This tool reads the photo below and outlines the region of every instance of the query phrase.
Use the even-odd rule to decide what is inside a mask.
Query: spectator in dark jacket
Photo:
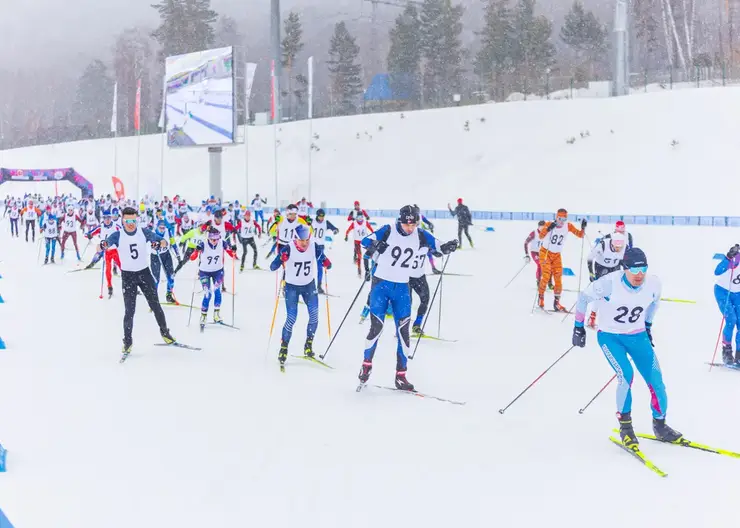
[[[457,217],[458,223],[458,235],[459,247],[462,248],[462,233],[464,232],[470,244],[471,248],[475,246],[469,233],[469,227],[473,225],[471,212],[467,206],[463,204],[462,198],[457,199],[457,206],[453,211],[448,203],[448,209],[453,217]]]

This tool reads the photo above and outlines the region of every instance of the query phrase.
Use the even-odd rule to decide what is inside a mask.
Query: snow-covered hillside
[[[306,121],[271,127],[248,127],[249,194],[257,192],[274,199],[276,174],[281,201],[308,195],[309,155],[312,151],[312,199],[336,207],[347,207],[357,198],[371,208],[394,208],[405,202],[419,203],[424,208],[439,209],[460,196],[474,209],[504,211],[551,211],[562,205],[580,213],[730,215],[737,213],[732,178],[727,176],[736,164],[736,146],[740,131],[740,88],[709,88],[633,95],[621,98],[523,102],[423,111],[313,120],[313,137]],[[111,178],[115,171],[132,194],[136,187],[137,164],[141,172],[141,192],[159,194],[162,170],[165,195],[179,192],[196,201],[208,193],[208,153],[200,149],[167,150],[159,136],[145,136],[140,139],[141,157],[137,163],[137,138],[118,138],[118,166],[114,169],[114,140],[89,141],[7,151],[0,154],[0,165],[12,168],[73,167],[95,184],[97,193],[112,192]],[[244,144],[224,149],[224,197],[244,200],[247,190]],[[33,186],[12,189],[6,184],[1,193],[22,191]]]

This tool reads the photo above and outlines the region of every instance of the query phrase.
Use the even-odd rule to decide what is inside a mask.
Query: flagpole
[[[140,134],[141,122],[140,124],[141,116],[141,79],[139,79],[137,83],[137,87],[135,111],[135,117],[134,122],[137,138],[137,200],[142,196],[140,186]]]
[[[309,142],[308,165],[308,198],[309,202],[312,202],[312,159],[313,145],[312,141],[313,137],[313,127],[312,129],[313,121],[313,55],[308,60],[308,109],[309,131]]]
[[[114,85],[114,92],[112,113],[111,122],[111,131],[113,134],[114,164],[113,176],[117,178],[117,116],[118,94],[117,81]]]
[[[158,126],[161,130],[162,134],[160,160],[160,200],[164,197],[163,191],[164,183],[165,149],[167,141],[166,116],[166,104],[167,88],[166,75],[163,81],[162,98],[162,106]]]

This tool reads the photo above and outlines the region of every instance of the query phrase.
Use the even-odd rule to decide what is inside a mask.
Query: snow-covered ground
[[[574,350],[503,416],[497,412],[570,346],[572,319],[530,313],[535,294],[532,264],[506,290],[504,286],[521,265],[522,243],[533,224],[501,221],[494,232],[473,231],[477,246],[452,255],[447,271],[474,275],[443,279],[441,335],[457,343],[422,342],[409,368],[409,379],[427,393],[468,402],[462,407],[378,389],[355,393],[367,326],[358,325],[360,303],[354,306],[327,359],[333,371],[292,358],[284,375],[275,360],[285,311],[281,305],[269,350],[268,335],[275,298],[275,275],[261,272],[236,273],[235,322],[242,330],[209,327],[202,336],[184,308],[166,308],[169,326],[178,340],[204,348],[199,352],[153,347],[159,340],[156,324],[140,297],[134,334],[135,351],[125,365],[119,365],[123,308],[117,280],[115,298],[99,300],[100,271],[66,274],[74,262],[38,267],[36,245],[9,238],[6,221],[0,230],[0,333],[9,348],[0,353],[0,442],[9,449],[7,474],[0,474],[0,506],[17,528],[295,527],[458,526],[560,527],[687,526],[735,527],[740,460],[644,441],[643,449],[670,475],[662,480],[606,440],[616,422],[612,386],[581,416],[577,412],[613,374],[590,333],[587,348]],[[634,226],[631,231],[664,284],[663,297],[693,300],[697,304],[663,303],[653,333],[669,393],[668,423],[702,443],[740,451],[740,431],[735,415],[740,372],[708,368],[721,317],[712,297],[714,255],[738,240],[738,229]],[[336,329],[360,285],[352,266],[350,245],[338,239],[329,254],[334,263],[329,282],[332,330]],[[371,381],[385,386],[393,381],[395,344],[391,330],[382,335]],[[641,379],[636,377],[634,413],[637,430],[650,431],[649,395]],[[177,277],[176,292],[182,302],[190,301],[195,266],[191,264]],[[564,264],[578,272],[581,243],[573,238],[566,243]],[[324,297],[315,350],[323,353],[329,341]],[[307,318],[301,310],[290,352],[300,354]],[[435,234],[444,240],[454,235],[455,223],[441,220]],[[436,302],[426,330],[436,335],[439,321]],[[232,296],[226,295],[222,312],[231,320]],[[578,276],[564,279],[567,289],[578,289]],[[576,293],[564,293],[564,304],[571,306]],[[610,226],[588,227],[591,237]],[[227,266],[227,285],[231,291],[231,268]]]
[[[462,196],[472,209],[502,211],[552,211],[565,205],[571,212],[613,214],[735,215],[737,210],[731,174],[736,161],[736,141],[740,134],[740,87],[727,87],[640,94],[620,98],[522,102],[400,113],[378,114],[288,123],[273,127],[248,127],[248,147],[241,145],[223,149],[223,197],[242,200],[258,192],[274,203],[277,188],[281,202],[309,196],[309,174],[312,200],[333,207],[349,207],[357,199],[367,208],[394,209],[409,201],[428,209],[444,209],[447,204]],[[0,166],[15,168],[73,167],[96,185],[96,194],[113,192],[111,176],[119,175],[131,195],[179,193],[194,201],[208,195],[208,153],[203,149],[167,149],[160,135],[137,138],[112,139],[61,144],[0,152]],[[53,192],[51,185],[5,184],[0,190],[4,194],[36,189]],[[249,158],[248,172],[245,162],[247,149]],[[114,166],[114,148],[119,162]]]

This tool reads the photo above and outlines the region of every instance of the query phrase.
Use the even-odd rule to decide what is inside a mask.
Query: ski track
[[[9,348],[0,352],[0,441],[8,450],[8,472],[0,475],[0,506],[17,528],[231,527],[528,526],[621,527],[627,522],[637,526],[736,526],[735,485],[740,479],[740,461],[644,440],[643,451],[670,477],[659,480],[607,440],[614,425],[614,384],[581,416],[577,412],[613,374],[590,332],[586,349],[576,349],[502,416],[496,413],[570,346],[572,318],[530,316],[534,293],[534,265],[530,265],[506,290],[502,288],[521,266],[522,243],[535,222],[499,222],[493,234],[473,230],[477,248],[454,254],[447,271],[476,275],[444,279],[442,337],[460,340],[453,344],[422,340],[407,376],[423,393],[468,402],[462,407],[370,387],[355,393],[367,326],[356,324],[368,290],[366,286],[326,359],[334,371],[290,357],[285,375],[279,372],[276,357],[285,311],[281,302],[267,358],[265,354],[275,294],[274,274],[236,274],[236,331],[209,327],[200,335],[196,312],[187,328],[188,308],[165,307],[171,332],[181,342],[204,348],[200,351],[151,346],[160,341],[156,324],[141,296],[138,300],[132,356],[120,366],[123,309],[118,278],[114,278],[115,298],[99,300],[100,270],[65,275],[75,262],[43,267],[36,265],[37,246],[9,236],[9,222],[0,223],[0,333]],[[669,423],[695,442],[740,451],[740,426],[734,416],[738,373],[708,367],[721,318],[712,296],[714,255],[736,242],[738,229],[628,226],[663,283],[663,296],[696,300],[697,305],[663,303],[655,319],[654,336],[669,396]],[[332,330],[337,328],[359,285],[351,259],[351,243],[336,241],[328,253],[335,267],[329,273],[331,314]],[[393,330],[388,325],[380,342],[370,383],[392,386],[395,360]],[[637,431],[650,433],[649,394],[636,374],[633,413]],[[189,304],[196,266],[191,263],[175,279],[179,301]],[[313,346],[319,356],[328,346],[324,296],[320,298],[320,326]],[[301,305],[289,353],[301,354],[307,317]],[[565,246],[564,265],[578,272],[580,241],[571,237]],[[456,231],[454,221],[439,221],[435,235],[446,240]],[[426,331],[436,336],[438,307],[433,305]],[[226,295],[221,311],[226,323],[231,323],[231,296]],[[578,276],[563,279],[565,287],[578,288]],[[573,305],[577,294],[565,292],[562,304]],[[610,226],[594,225],[588,228],[591,235]],[[231,292],[231,268],[227,266],[225,276]],[[267,265],[262,247],[259,265]],[[438,279],[428,277],[432,292]],[[342,230],[344,220],[331,219]]]

